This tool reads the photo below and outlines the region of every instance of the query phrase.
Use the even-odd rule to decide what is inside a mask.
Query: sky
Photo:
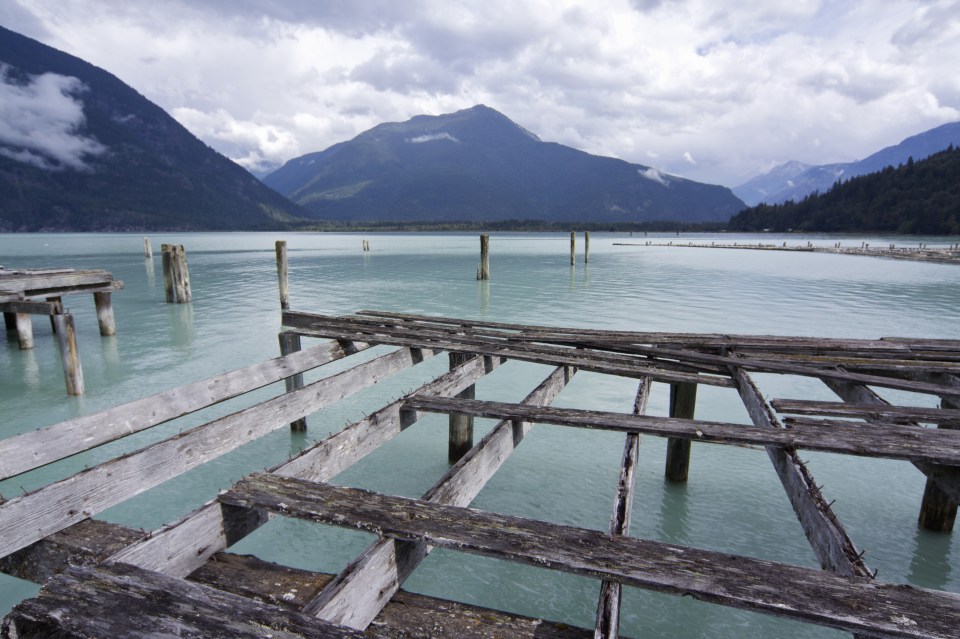
[[[251,170],[265,171],[293,158],[348,139],[382,122],[402,121],[419,114],[442,114],[485,103],[542,138],[592,153],[616,157],[690,179],[733,187],[790,159],[812,164],[852,161],[938,125],[960,120],[960,0],[481,0],[116,0],[1,0],[0,24],[108,70],[164,109],[204,142]],[[49,96],[47,107],[64,132],[76,121],[68,79],[54,79],[25,88],[31,95],[0,94],[2,119],[26,99]],[[79,137],[66,163],[97,153],[96,141]],[[11,134],[30,136],[25,125]]]

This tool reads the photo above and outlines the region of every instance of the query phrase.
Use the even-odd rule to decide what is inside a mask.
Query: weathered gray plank
[[[960,410],[944,408],[932,408],[908,406],[898,406],[886,404],[831,402],[784,399],[775,399],[770,403],[778,412],[802,415],[857,418],[867,420],[906,424],[921,422],[943,424],[960,425]]]
[[[335,623],[358,629],[366,628],[430,550],[428,544],[399,542],[392,539],[382,539],[372,544],[304,608],[304,612]],[[529,424],[501,421],[475,446],[470,449],[422,498],[428,501],[464,507],[470,503],[523,439],[530,428]],[[549,404],[574,375],[574,370],[560,367],[554,371],[522,401],[527,404],[542,405]]]
[[[202,639],[262,639],[269,636],[278,639],[310,638],[321,639],[362,639],[364,634],[334,626],[282,608],[128,565],[116,564],[96,567],[72,567],[48,583],[38,598],[27,600],[18,605],[4,621],[2,636],[9,639],[24,639],[54,637],[65,639],[102,639],[106,637],[135,637],[140,639],[178,637]]]
[[[239,507],[268,510],[286,516],[347,527],[355,527],[395,538],[424,541],[433,545],[614,581],[642,588],[661,591],[841,629],[892,637],[955,638],[960,622],[960,596],[922,588],[890,584],[750,558],[535,521],[516,517],[436,504],[361,490],[261,474],[247,477],[218,498],[225,503]]]
[[[898,426],[872,426],[865,428],[853,422],[807,423],[789,429],[760,427],[710,421],[651,416],[638,416],[621,413],[530,406],[498,402],[422,396],[418,394],[407,400],[404,405],[412,409],[446,413],[458,413],[488,418],[521,420],[567,426],[688,438],[700,442],[727,444],[751,444],[783,446],[854,455],[960,465],[960,433]]]
[[[611,353],[593,352],[550,345],[514,343],[503,341],[455,335],[449,331],[430,331],[415,330],[411,327],[392,327],[353,318],[336,318],[297,312],[288,311],[283,313],[283,324],[304,334],[322,337],[337,337],[404,346],[428,345],[432,347],[450,351],[482,354],[557,366],[561,365],[572,366],[582,370],[634,378],[649,377],[655,381],[696,383],[733,388],[733,382],[726,376],[695,374],[660,367],[649,360]]]
[[[282,379],[344,357],[351,352],[336,342],[329,342],[301,352],[263,362],[143,398],[93,414],[79,417],[5,439],[0,442],[0,479],[6,479],[89,449],[115,440],[273,383]],[[371,346],[359,343],[355,349],[364,350]]]
[[[870,572],[842,524],[836,516],[793,447],[789,446],[768,446],[766,449],[776,471],[812,548],[823,568],[844,576],[869,577]],[[782,427],[751,378],[743,371],[736,371],[736,378],[743,403],[754,424],[759,428],[774,432],[782,432]]]
[[[64,312],[60,302],[18,300],[0,303],[0,311],[7,313],[19,313],[26,314],[47,315],[47,316]]]
[[[0,505],[0,556],[4,556],[68,526],[142,492],[259,437],[298,417],[353,394],[400,370],[420,361],[420,357],[414,358],[409,349],[401,349],[313,383],[295,392],[286,394],[179,434],[135,452],[88,469],[29,494],[11,499]],[[433,355],[432,350],[423,353]]]
[[[219,504],[213,501],[197,509],[180,520],[152,533],[150,537],[112,556],[109,560],[128,563],[174,576],[185,576],[197,569],[214,554],[226,548],[253,530],[266,519],[260,516],[224,520],[238,513],[224,514]],[[398,400],[306,449],[297,456],[275,468],[273,472],[279,475],[317,481],[328,480],[358,461],[419,419],[419,414],[413,411],[401,411],[402,400]],[[440,394],[455,394],[501,364],[504,360],[485,361],[478,357],[418,389]]]
[[[635,471],[638,459],[640,440],[637,433],[627,433],[621,463],[621,467],[609,530],[610,535],[623,535],[628,532],[631,518],[635,481]],[[622,589],[618,582],[604,580],[601,585],[594,634],[594,639],[616,639],[619,635],[619,623]],[[640,381],[633,408],[633,414],[639,415],[645,414],[649,399],[651,383],[647,378]]]
[[[376,627],[404,639],[585,639],[591,635],[585,630],[547,621],[405,592],[400,590],[374,622]],[[218,553],[189,576],[188,580],[298,612],[334,575],[300,570],[267,562],[252,556]],[[96,565],[106,557],[143,536],[143,532],[96,520],[84,520],[0,561],[0,571],[38,583],[43,583],[73,565]]]

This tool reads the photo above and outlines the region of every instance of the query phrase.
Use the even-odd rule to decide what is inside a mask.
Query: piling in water
[[[116,334],[116,329],[115,318],[112,303],[112,294],[109,292],[94,292],[94,298],[100,333],[103,336],[111,336]]]
[[[181,245],[161,244],[166,302],[171,303],[186,303],[191,301],[192,297],[191,287],[184,247]]]
[[[571,266],[575,264],[575,253],[576,235],[575,231],[570,231],[570,262]]]
[[[584,240],[585,260],[584,258],[585,264],[589,262],[590,238],[590,234],[588,230],[584,234]]]
[[[282,310],[289,310],[288,273],[287,250],[286,241],[278,240],[275,245],[277,270],[278,275],[280,304]]]
[[[153,255],[152,248],[149,238],[145,236],[143,239],[144,243],[144,254],[145,258],[152,258]]]
[[[490,276],[489,253],[489,235],[483,233],[480,237],[480,246],[481,254],[480,263],[478,267],[477,276],[477,280],[489,280]]]
[[[473,429],[474,421],[472,416],[457,414],[450,414],[448,419],[449,425],[448,452],[448,460],[452,465],[461,459],[473,446]],[[449,357],[449,368],[452,370],[472,359],[475,355],[464,353],[450,352]],[[464,399],[475,399],[475,386],[471,385],[455,396]]]
[[[77,344],[74,319],[71,313],[60,313],[51,316],[57,327],[56,333],[65,379],[68,395],[82,395],[84,391],[84,381]]]
[[[665,478],[670,481],[685,482],[688,476],[690,453],[690,438],[684,438],[668,437],[665,471]],[[680,382],[670,384],[670,417],[686,419],[693,419],[695,410],[697,383]]]

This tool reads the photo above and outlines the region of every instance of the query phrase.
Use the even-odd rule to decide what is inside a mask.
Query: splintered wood
[[[646,333],[519,325],[368,311],[341,318],[284,310],[279,358],[0,441],[0,479],[10,478],[285,380],[280,394],[111,459],[0,504],[0,571],[46,584],[38,597],[20,603],[3,622],[2,637],[202,636],[207,637],[354,637],[611,638],[619,636],[623,586],[669,593],[850,632],[859,637],[958,637],[960,594],[878,581],[797,452],[803,450],[901,460],[924,472],[937,501],[924,506],[920,519],[929,528],[950,530],[960,482],[960,341],[899,338],[852,340],[710,334]],[[667,462],[669,481],[685,481],[690,445],[749,446],[765,449],[821,570],[633,537],[629,531],[640,434],[667,438],[675,451]],[[604,532],[472,509],[470,504],[536,424],[622,432],[625,438],[618,483],[609,487],[613,514]],[[450,370],[264,472],[252,467],[241,481],[183,517],[147,534],[93,519],[94,515],[288,424],[305,429],[307,416],[445,351],[449,354]],[[593,630],[403,592],[400,587],[435,546],[596,578],[600,594]],[[457,449],[449,468],[420,499],[401,498],[327,483],[430,413],[451,415],[450,441]],[[379,537],[337,575],[326,575],[223,553],[276,516],[374,532]],[[579,370],[636,379],[639,384],[630,414],[549,406]],[[478,396],[476,381],[514,360],[551,365],[546,377],[517,404]],[[758,373],[818,379],[843,401],[791,397],[766,400],[752,375]],[[702,383],[737,395],[750,419],[749,425],[695,418],[696,389]],[[896,405],[879,395],[886,389],[916,393],[939,400],[941,407]],[[657,382],[672,388],[670,415],[648,415],[650,388]],[[476,417],[499,420],[475,445],[466,427]],[[360,362],[305,384],[304,374],[336,361]],[[11,312],[57,313],[53,303],[8,306]],[[320,338],[322,343],[301,345],[301,338]]]

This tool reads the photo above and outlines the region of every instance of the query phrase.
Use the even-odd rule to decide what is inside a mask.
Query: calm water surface
[[[491,241],[491,281],[477,283],[478,234],[173,234],[152,236],[156,257],[144,260],[141,235],[0,235],[0,266],[105,268],[127,284],[114,298],[118,336],[101,339],[89,295],[63,299],[76,318],[87,393],[82,398],[66,398],[56,347],[47,322],[34,319],[35,349],[20,352],[13,335],[0,348],[0,437],[30,430],[276,356],[279,319],[273,246],[276,239],[288,240],[292,308],[329,314],[375,309],[515,322],[632,330],[786,334],[868,338],[893,335],[959,338],[960,267],[849,256],[613,245],[617,242],[644,243],[641,235],[592,234],[590,264],[582,262],[582,234],[578,239],[578,263],[571,269],[567,234],[494,234]],[[689,483],[673,486],[662,482],[664,441],[643,437],[631,535],[812,567],[817,565],[764,450],[695,445]],[[920,532],[915,524],[924,478],[909,463],[803,454],[853,538],[881,579],[960,592],[960,537]],[[606,530],[624,437],[538,425],[475,502],[477,508]],[[311,418],[306,436],[281,430],[101,514],[104,519],[148,530],[181,516],[246,474],[280,462],[316,440],[446,370],[446,357],[438,357]],[[437,549],[406,584],[407,589],[592,627],[598,582]],[[626,588],[622,632],[633,637],[840,637],[842,633],[675,597]],[[418,498],[445,470],[445,419],[433,415],[336,478],[339,483]],[[336,573],[372,539],[369,535],[276,519],[232,549],[290,565]],[[245,405],[235,401],[0,484],[1,493],[9,498]],[[556,405],[629,412],[636,383],[580,372],[557,400]],[[518,401],[549,372],[544,366],[511,363],[478,384],[478,398]],[[191,305],[165,305],[159,251],[161,241],[186,246],[194,297]],[[734,391],[700,388],[697,417],[745,423],[749,421]],[[822,383],[759,376],[766,396],[833,399]],[[0,608],[4,611],[38,587],[4,576],[0,582]],[[667,414],[667,387],[656,384],[649,413]],[[762,237],[764,242],[834,244],[835,238]],[[841,238],[845,245],[858,246],[864,240],[886,245],[890,239]],[[276,385],[255,394],[263,399],[281,391]],[[361,240],[369,239],[372,252],[361,252]]]

